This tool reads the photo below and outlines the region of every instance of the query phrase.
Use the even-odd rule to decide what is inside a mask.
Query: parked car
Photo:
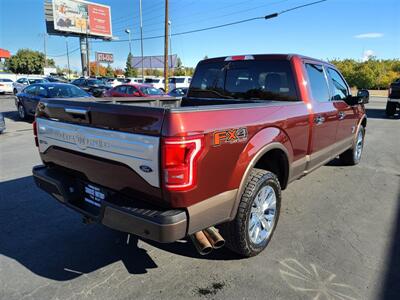
[[[6,128],[5,121],[3,113],[0,112],[0,134],[3,133]]]
[[[104,95],[106,97],[146,97],[161,96],[165,95],[163,91],[152,86],[143,84],[144,85],[136,84],[123,84],[118,86],[117,86],[105,92]]]
[[[46,79],[42,78],[34,78],[29,77],[29,78],[24,77],[19,79],[13,83],[13,91],[14,95],[21,92],[26,86],[37,83],[43,83],[48,82]]]
[[[13,91],[13,81],[11,79],[5,78],[0,78],[0,93],[3,94],[8,93],[12,93]]]
[[[388,97],[386,107],[386,115],[390,117],[395,115],[396,113],[397,108],[399,108],[400,110],[400,78],[391,84],[388,93]]]
[[[187,92],[188,92],[188,88],[177,88],[172,90],[167,94],[174,97],[182,97],[186,96]]]
[[[111,87],[104,84],[101,80],[94,78],[80,78],[75,80],[71,83],[77,86],[96,97],[101,97],[105,91],[106,91],[111,88]]]
[[[70,81],[66,78],[61,76],[48,76],[44,78],[49,82],[56,82],[67,83]]]
[[[304,176],[338,156],[344,164],[355,165],[361,161],[367,120],[363,103],[369,99],[368,91],[364,90],[352,97],[348,84],[334,65],[315,59],[298,55],[244,55],[206,59],[197,65],[187,96],[181,99],[149,98],[147,103],[124,103],[121,98],[113,98],[112,104],[103,101],[64,101],[61,109],[56,101],[45,99],[38,108],[34,133],[43,165],[34,167],[33,172],[36,184],[60,202],[81,214],[89,222],[99,222],[109,227],[160,242],[172,242],[190,236],[200,253],[205,254],[222,246],[225,238],[230,249],[244,257],[257,255],[268,245],[277,225],[282,201],[282,190],[295,180]]]
[[[56,98],[60,99],[73,98],[87,98],[92,97],[88,93],[72,84],[60,83],[39,83],[37,84],[32,84],[25,88],[22,92],[17,94],[15,99],[15,103],[20,119],[24,120],[35,115],[37,104],[42,100],[48,98]]]
[[[178,88],[188,88],[190,84],[191,80],[191,77],[189,76],[173,76],[169,78],[169,90],[172,90]]]
[[[145,78],[145,82],[143,83],[151,85],[154,87],[163,91],[165,91],[165,79],[162,77],[148,77],[150,78]]]

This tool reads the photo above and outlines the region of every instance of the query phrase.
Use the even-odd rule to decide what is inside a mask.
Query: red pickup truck
[[[348,85],[335,66],[322,61],[298,55],[245,55],[205,59],[198,64],[187,95],[183,98],[117,98],[64,100],[60,99],[46,99],[39,103],[34,124],[35,139],[44,165],[32,168],[36,184],[65,205],[81,213],[86,221],[98,222],[115,229],[159,242],[171,242],[191,236],[199,253],[204,254],[223,245],[225,240],[229,248],[243,256],[255,256],[267,246],[277,225],[282,198],[281,191],[291,182],[307,174],[338,156],[345,164],[356,165],[361,158],[367,121],[363,103],[368,102],[368,91],[360,91],[357,96],[352,96]]]

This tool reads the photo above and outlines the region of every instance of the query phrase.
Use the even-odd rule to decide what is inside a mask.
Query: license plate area
[[[83,193],[85,202],[98,208],[100,208],[102,204],[106,197],[106,192],[104,191],[100,188],[91,184],[85,184]]]

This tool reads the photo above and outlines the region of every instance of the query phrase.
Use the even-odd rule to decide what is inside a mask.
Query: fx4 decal
[[[224,143],[236,143],[238,142],[247,140],[248,133],[246,128],[232,128],[234,129],[230,129],[219,131],[215,131],[213,135],[213,145],[215,146],[219,146]]]

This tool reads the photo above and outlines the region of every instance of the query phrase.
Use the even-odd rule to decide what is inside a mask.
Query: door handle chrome
[[[325,121],[325,117],[321,116],[317,116],[316,118],[315,116],[314,123],[317,125],[319,125],[324,123]]]
[[[338,113],[339,119],[339,120],[343,120],[345,118],[346,114],[344,112],[340,112]]]

